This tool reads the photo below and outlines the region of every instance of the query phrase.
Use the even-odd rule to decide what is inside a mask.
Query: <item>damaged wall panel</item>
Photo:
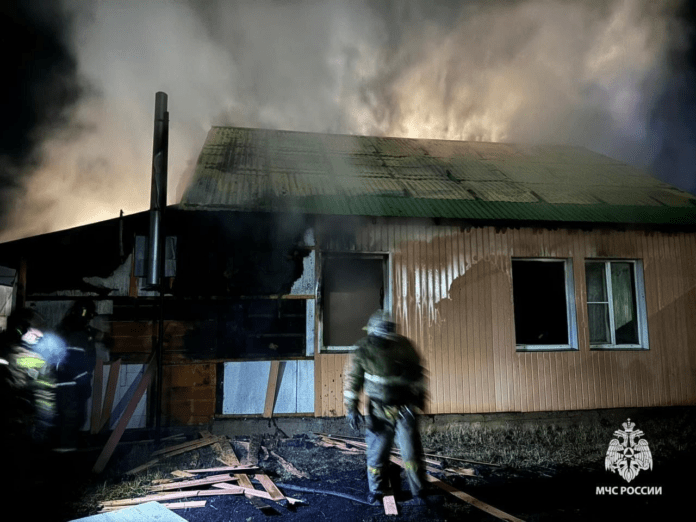
[[[242,362],[228,362],[224,363],[222,415],[259,415],[263,413],[265,404],[271,366],[271,361],[246,361]],[[281,362],[279,369],[277,392],[273,414],[313,413],[314,409],[314,360],[287,360]]]

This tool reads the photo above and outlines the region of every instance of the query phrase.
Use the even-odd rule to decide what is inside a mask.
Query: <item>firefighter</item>
[[[58,417],[60,421],[60,445],[63,450],[76,448],[79,431],[87,420],[87,402],[92,393],[92,378],[96,360],[97,341],[99,332],[89,324],[96,315],[96,308],[93,300],[77,300],[59,324],[57,331],[66,346],[65,358],[55,368],[58,403]]]
[[[39,314],[28,308],[21,308],[14,311],[8,319],[7,330],[3,332],[1,365],[2,369],[2,406],[3,436],[22,444],[29,441],[43,445],[47,443],[50,431],[54,423],[55,409],[55,386],[49,366],[38,350],[43,334],[43,320]]]
[[[394,437],[400,448],[409,486],[414,498],[424,496],[424,483],[422,457],[422,447],[418,428],[417,411],[423,409],[425,398],[425,386],[420,358],[411,342],[395,332],[396,326],[388,312],[379,310],[370,317],[366,327],[367,337],[358,341],[356,349],[349,359],[344,390],[344,402],[349,423],[354,430],[358,430],[363,418],[358,410],[360,393],[364,389],[366,396],[366,438],[367,448],[368,502],[377,503],[387,491],[387,474],[390,454]]]

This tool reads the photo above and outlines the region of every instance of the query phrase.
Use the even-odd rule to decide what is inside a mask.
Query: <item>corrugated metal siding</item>
[[[391,252],[395,311],[402,332],[415,342],[423,356],[429,377],[431,401],[427,413],[454,413],[557,410],[692,404],[696,401],[696,284],[696,235],[649,233],[638,231],[572,231],[523,228],[498,231],[491,227],[468,229],[378,222],[375,226],[367,222],[358,228],[352,250]],[[576,299],[579,351],[554,352],[516,352],[511,277],[511,257],[570,257],[573,261]],[[602,351],[589,349],[584,260],[589,257],[643,259],[650,351]],[[342,415],[341,392],[344,355],[317,355],[317,377],[316,412],[320,415]],[[347,249],[344,243],[325,243],[323,247]]]

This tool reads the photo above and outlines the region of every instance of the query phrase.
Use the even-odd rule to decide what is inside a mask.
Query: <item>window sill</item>
[[[649,347],[642,346],[638,345],[591,345],[589,350],[604,351],[648,351]]]
[[[516,345],[516,352],[549,352],[566,351],[570,352],[579,351],[578,347],[574,347],[569,345]]]

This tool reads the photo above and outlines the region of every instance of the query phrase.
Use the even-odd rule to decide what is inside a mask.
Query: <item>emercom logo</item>
[[[631,422],[629,417],[626,422],[622,424],[624,430],[616,430],[613,434],[615,438],[610,441],[605,460],[605,467],[612,472],[616,472],[629,483],[637,476],[640,470],[645,470],[652,469],[653,460],[647,440],[641,438],[645,433],[640,430],[634,430],[635,424]],[[637,437],[641,439],[636,441]]]

